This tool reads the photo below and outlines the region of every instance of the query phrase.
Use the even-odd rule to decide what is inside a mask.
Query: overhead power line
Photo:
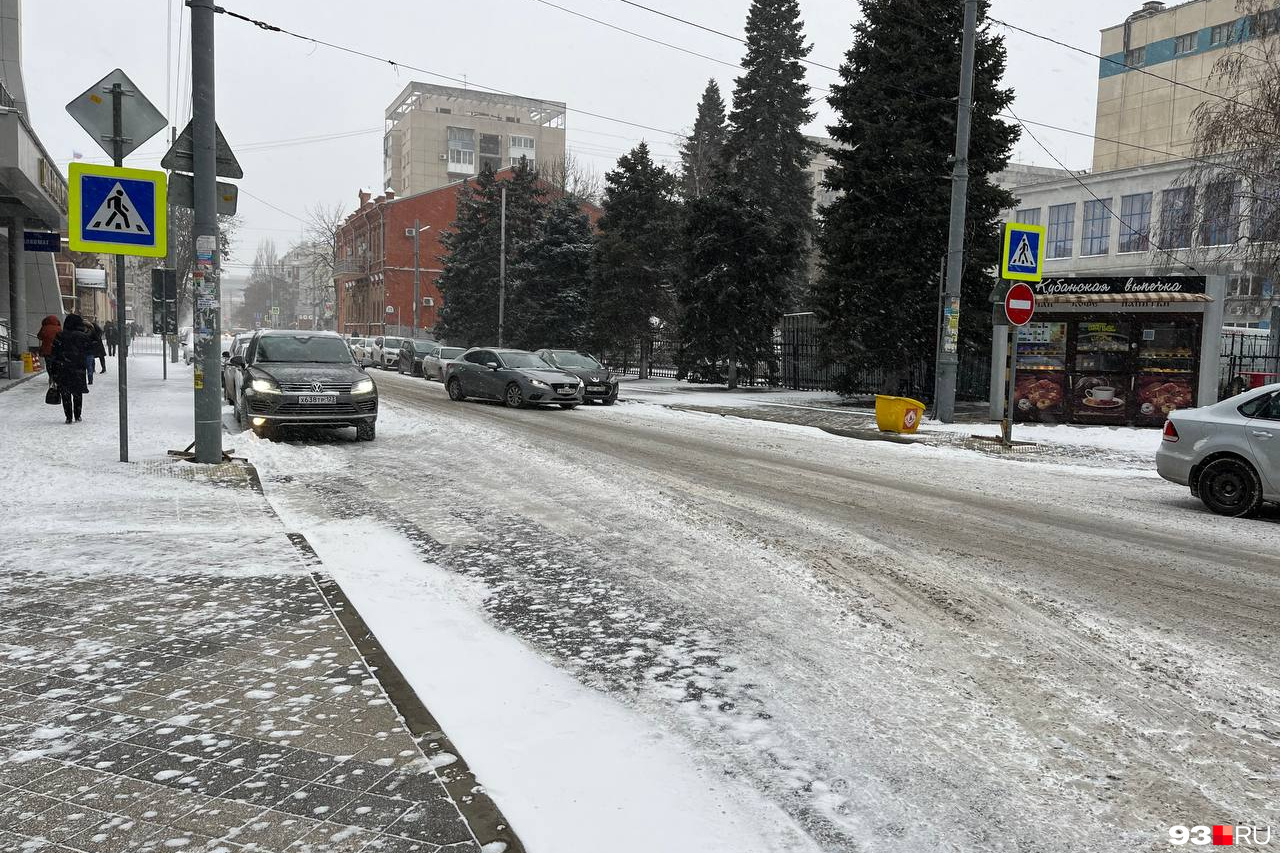
[[[511,97],[519,97],[594,118],[677,137],[682,135],[677,132],[578,108],[570,108],[561,103],[522,96],[497,88],[478,84],[473,81],[445,74],[373,54],[365,51],[294,32],[283,27],[237,13],[219,6],[216,11],[230,17],[253,25],[265,31],[278,33],[300,40],[381,63],[397,69],[402,68],[486,91]]]
[[[1058,46],[1124,69],[1142,74],[1204,95],[1222,100],[1250,110],[1257,110],[1256,106],[1241,101],[1235,98],[1162,75],[1136,65],[1110,58],[1081,47],[1067,43],[1050,36],[1027,29],[998,19],[989,17],[990,22],[1006,28]]]
[[[1135,229],[1131,227],[1120,215],[1116,214],[1109,202],[1103,200],[1073,171],[1068,169],[1058,157],[1036,137],[1034,133],[1010,110],[1015,120],[1021,125],[1024,132],[1035,143],[1064,170],[1069,172],[1071,176],[1110,216],[1118,221],[1131,234],[1141,234]],[[1145,236],[1149,245],[1175,262],[1188,268],[1198,276],[1201,272],[1194,266],[1178,257],[1175,253],[1158,245],[1151,236],[1149,227],[1148,232]]]
[[[642,34],[591,16],[546,0],[533,0],[536,2],[597,24],[634,37],[731,68],[741,68],[737,64],[688,49],[654,38]]]

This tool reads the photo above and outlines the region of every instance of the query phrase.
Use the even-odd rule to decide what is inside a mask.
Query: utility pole
[[[197,462],[209,464],[221,462],[223,458],[221,412],[221,361],[220,357],[221,309],[218,266],[219,257],[216,183],[216,149],[214,0],[188,0],[191,11],[191,67],[193,119],[194,227],[196,269],[193,275],[196,303],[195,327],[197,364],[195,390],[195,457]]]
[[[127,359],[130,340],[127,329],[125,270],[125,256],[118,253],[115,257],[116,283],[116,332],[118,340],[118,355],[117,360],[118,374],[119,446],[121,462],[129,462],[127,390]],[[113,131],[112,138],[114,167],[123,167],[125,137],[123,133],[122,99],[127,95],[121,83],[116,82],[111,87]]]
[[[498,347],[503,347],[504,327],[506,266],[506,215],[507,189],[505,183],[501,188],[500,241],[500,283],[498,313],[498,328],[497,343]]]
[[[419,260],[420,242],[420,221],[415,217],[413,228],[414,276],[413,282],[414,288],[414,300],[412,316],[413,324],[413,333],[411,337],[415,339],[420,327],[419,320],[419,307],[421,302],[420,289],[420,264]]]
[[[959,103],[958,110],[946,276],[946,297],[955,312],[959,310],[964,259],[964,243],[969,175],[969,156],[977,25],[978,0],[965,0],[965,7]],[[936,366],[937,384],[936,416],[944,423],[954,423],[958,362],[958,353],[944,346]]]

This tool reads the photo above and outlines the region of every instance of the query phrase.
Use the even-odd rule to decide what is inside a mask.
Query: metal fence
[[[931,403],[934,393],[934,363],[924,360],[896,377],[897,387],[890,387],[894,382],[894,372],[881,367],[851,367],[828,359],[819,340],[816,324],[788,322],[774,337],[774,361],[739,366],[739,383],[744,386],[770,386],[809,391],[837,390],[857,394],[894,394],[914,397]],[[682,367],[682,344],[676,339],[659,337],[646,344],[620,348],[606,353],[605,359],[612,369],[625,374],[637,374],[644,353],[648,355],[649,376],[715,384],[725,383],[725,364]],[[956,395],[960,400],[985,401],[989,395],[990,355],[985,353],[977,356],[961,356]]]
[[[1280,347],[1272,336],[1246,333],[1224,332],[1221,347],[1221,393],[1224,398],[1259,383],[1268,383],[1280,381]]]

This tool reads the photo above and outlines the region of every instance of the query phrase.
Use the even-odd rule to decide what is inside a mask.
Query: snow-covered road
[[[556,807],[520,784],[519,762],[546,759],[534,749],[493,753],[485,743],[518,736],[493,727],[521,724],[521,696],[507,709],[477,706],[413,675],[414,633],[394,607],[418,594],[460,626],[468,611],[488,620],[464,629],[478,647],[515,641],[632,717],[658,753],[680,756],[688,766],[663,770],[691,785],[707,781],[705,828],[722,841],[664,849],[935,851],[1165,850],[1169,824],[1280,823],[1280,680],[1274,652],[1280,619],[1280,523],[1218,519],[1152,472],[1003,461],[964,451],[852,441],[813,430],[634,405],[518,412],[485,403],[450,404],[436,383],[377,373],[384,407],[375,444],[234,441],[257,462],[273,504],[310,537],[381,637],[436,713],[535,853],[579,849],[539,833],[556,827]],[[565,755],[566,766],[593,765],[590,786],[627,798],[634,782],[614,774],[640,765],[598,754]],[[652,834],[625,841],[626,809],[594,819],[613,828],[612,850],[657,850]],[[599,751],[604,736],[564,730],[560,748]],[[688,839],[697,815],[648,815]],[[750,831],[754,847],[719,830],[726,817]],[[508,666],[514,690],[530,687]],[[375,544],[390,530],[397,547]]]

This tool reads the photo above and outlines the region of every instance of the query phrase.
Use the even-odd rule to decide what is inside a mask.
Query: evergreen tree
[[[457,346],[490,345],[496,342],[499,300],[501,233],[501,190],[507,189],[506,239],[508,272],[519,263],[524,247],[538,236],[545,213],[544,189],[534,168],[524,159],[500,179],[491,169],[484,169],[476,180],[463,186],[459,192],[456,222],[440,238],[446,250],[438,285],[444,297],[444,305],[435,330],[436,335]]]
[[[951,156],[954,150],[955,104],[960,69],[963,5],[945,0],[862,0],[863,21],[855,26],[855,38],[829,99],[839,118],[829,132],[838,145],[830,152],[836,164],[827,171],[826,185],[839,195],[825,210],[820,242],[821,268],[815,306],[831,356],[850,363],[883,367],[896,377],[886,391],[893,393],[907,372],[934,359],[938,306],[937,268],[946,253],[949,225]],[[1012,102],[1012,91],[1000,88],[1006,56],[1003,40],[984,26],[989,3],[980,3],[962,298],[961,353],[986,349],[990,334],[989,269],[996,261],[997,217],[1014,199],[990,179],[1006,166],[1019,131],[995,117]],[[903,25],[904,20],[930,21],[929,27]]]
[[[640,344],[644,345],[652,339],[654,319],[667,324],[674,318],[674,283],[680,260],[673,248],[680,230],[680,209],[676,194],[677,177],[653,163],[647,143],[642,142],[618,161],[616,169],[607,173],[603,202],[604,215],[599,222],[593,278],[593,300],[595,307],[595,338],[599,344],[611,346]]]
[[[807,172],[814,148],[801,129],[814,117],[802,62],[812,49],[805,44],[798,0],[753,0],[746,24],[747,51],[743,61],[745,72],[736,82],[725,150],[734,180],[744,197],[767,212],[777,235],[777,249],[783,253],[778,266],[788,278],[784,283],[793,295],[802,289],[812,223],[813,196]]]
[[[685,278],[681,291],[681,319],[685,369],[706,361],[715,366],[723,356],[728,385],[736,387],[738,365],[773,360],[773,333],[787,307],[805,291],[812,217],[812,197],[807,171],[813,148],[801,130],[813,117],[802,62],[811,49],[805,43],[797,0],[753,0],[747,19],[745,73],[737,79],[724,148],[725,175],[688,206],[688,221],[684,232]],[[708,107],[710,89],[698,111],[700,123]]]
[[[523,247],[519,263],[508,272],[515,285],[509,290],[507,306],[509,345],[530,349],[549,345],[557,347],[585,347],[589,331],[591,269],[594,246],[590,221],[573,198],[563,197],[550,204],[538,236]]]
[[[769,221],[768,212],[745,195],[739,186],[717,183],[708,195],[687,203],[684,238],[686,269],[680,288],[682,342],[681,367],[684,372],[696,371],[705,378],[723,376],[730,388],[738,387],[738,365],[769,364],[771,374],[775,373],[774,327],[786,301],[785,286],[790,264],[784,238]]]
[[[716,80],[710,79],[700,101],[692,132],[681,147],[681,190],[685,199],[699,198],[709,193],[713,180],[723,172],[725,139],[727,130],[726,124],[725,105]]]

